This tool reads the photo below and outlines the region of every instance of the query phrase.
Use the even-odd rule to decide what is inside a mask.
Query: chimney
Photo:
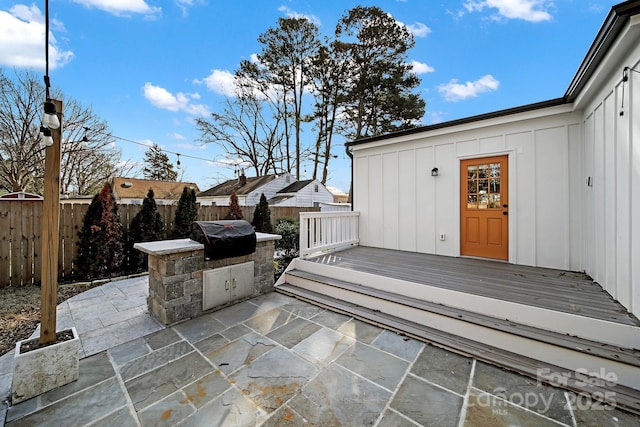
[[[244,171],[241,171],[239,176],[238,181],[241,187],[245,185],[247,181],[246,177],[244,173]]]

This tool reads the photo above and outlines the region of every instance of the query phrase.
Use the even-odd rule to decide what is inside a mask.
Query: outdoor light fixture
[[[56,106],[48,99],[44,104],[44,108],[45,114],[43,120],[43,125],[50,129],[58,129],[60,126],[60,122],[57,116]]]
[[[431,171],[431,176],[435,176],[434,177],[439,175],[439,169],[436,167],[434,167]]]
[[[51,130],[47,127],[41,126],[40,129],[40,135],[45,146],[50,146],[54,143]]]
[[[180,156],[179,152],[178,154],[177,152],[177,169],[181,169]]]

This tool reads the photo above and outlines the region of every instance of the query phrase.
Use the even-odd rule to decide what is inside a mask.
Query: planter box
[[[77,380],[79,375],[79,337],[75,328],[71,328],[73,339],[59,342],[21,354],[21,346],[25,343],[33,341],[33,339],[21,341],[16,344],[14,359],[14,367],[12,387],[12,405],[21,402],[53,389]]]

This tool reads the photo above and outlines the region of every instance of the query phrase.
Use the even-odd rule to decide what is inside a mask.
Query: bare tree
[[[45,88],[31,71],[16,71],[14,80],[9,79],[0,68],[0,187],[8,191],[26,191],[41,193],[44,162],[44,151],[40,135],[41,118],[43,113],[42,104],[45,98]],[[90,108],[83,107],[79,102],[70,97],[64,98],[59,91],[54,91],[51,97],[62,100],[64,109],[61,174],[61,191],[66,194],[93,194],[101,189],[105,182],[122,170],[123,165],[120,161],[121,152],[114,144],[115,139],[109,133],[107,124],[96,116]],[[129,163],[125,162],[123,167],[128,168]]]
[[[270,172],[277,173],[282,170],[277,165],[280,160],[278,150],[281,144],[283,137],[280,127],[281,117],[272,109],[273,105],[249,86],[237,84],[237,98],[227,98],[222,113],[213,113],[210,119],[197,119],[196,124],[201,136],[199,140],[205,143],[216,143],[223,147],[228,155],[239,158],[244,162],[248,163],[257,176],[263,176]]]
[[[39,135],[40,122],[42,115],[42,102],[44,98],[44,86],[37,83],[33,74],[29,72],[17,73],[15,81],[9,79],[0,68],[0,187],[8,191],[23,191],[38,192],[42,185],[44,156]]]

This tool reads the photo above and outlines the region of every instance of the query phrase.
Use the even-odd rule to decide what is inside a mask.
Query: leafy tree
[[[43,193],[44,153],[39,130],[43,113],[42,103],[45,98],[45,87],[33,73],[28,71],[16,71],[10,79],[0,67],[0,188],[9,191],[23,191]],[[114,140],[110,135],[107,124],[96,116],[91,109],[83,106],[76,100],[64,96],[55,89],[52,94],[53,98],[62,100],[64,112],[61,169],[61,191],[66,194],[91,194],[99,191],[103,183],[113,176],[122,172],[119,166],[121,154],[119,150],[111,146]],[[87,147],[82,147],[80,143],[86,135],[88,142]]]
[[[134,243],[154,241],[161,240],[164,236],[164,226],[162,218],[157,209],[153,190],[149,189],[147,195],[143,200],[142,209],[134,217],[129,228],[129,233],[127,241],[128,263],[128,271],[135,272],[145,270],[147,266],[148,255],[133,248]]]
[[[122,272],[122,262],[124,258],[123,249],[123,230],[119,219],[117,206],[110,185],[106,184],[98,195],[94,197],[83,220],[83,226],[79,233],[79,248],[76,263],[78,273],[82,278],[90,279],[110,276]]]
[[[197,220],[198,208],[196,202],[196,194],[195,190],[184,187],[183,191],[179,200],[175,216],[174,226],[172,234],[173,238],[186,238],[190,236],[191,232],[191,223]]]
[[[378,7],[369,7],[357,6],[349,11],[340,19],[335,31],[336,45],[350,60],[347,78],[343,80],[344,90],[342,105],[346,137],[353,139],[377,135],[413,127],[424,114],[425,102],[419,96],[411,92],[419,85],[420,80],[412,71],[412,67],[408,62],[408,52],[415,44],[413,37],[406,27]]]
[[[239,205],[238,198],[235,190],[232,190],[230,197],[230,203],[227,215],[225,219],[232,220],[238,220],[243,219],[243,214],[241,209]]]
[[[267,200],[265,195],[262,192],[259,203],[255,208],[252,223],[256,231],[266,233],[273,233],[273,227],[271,223],[271,214]]]
[[[164,181],[176,181],[178,174],[173,168],[173,164],[169,160],[168,156],[163,152],[159,145],[153,144],[145,153],[143,174],[146,179]]]

